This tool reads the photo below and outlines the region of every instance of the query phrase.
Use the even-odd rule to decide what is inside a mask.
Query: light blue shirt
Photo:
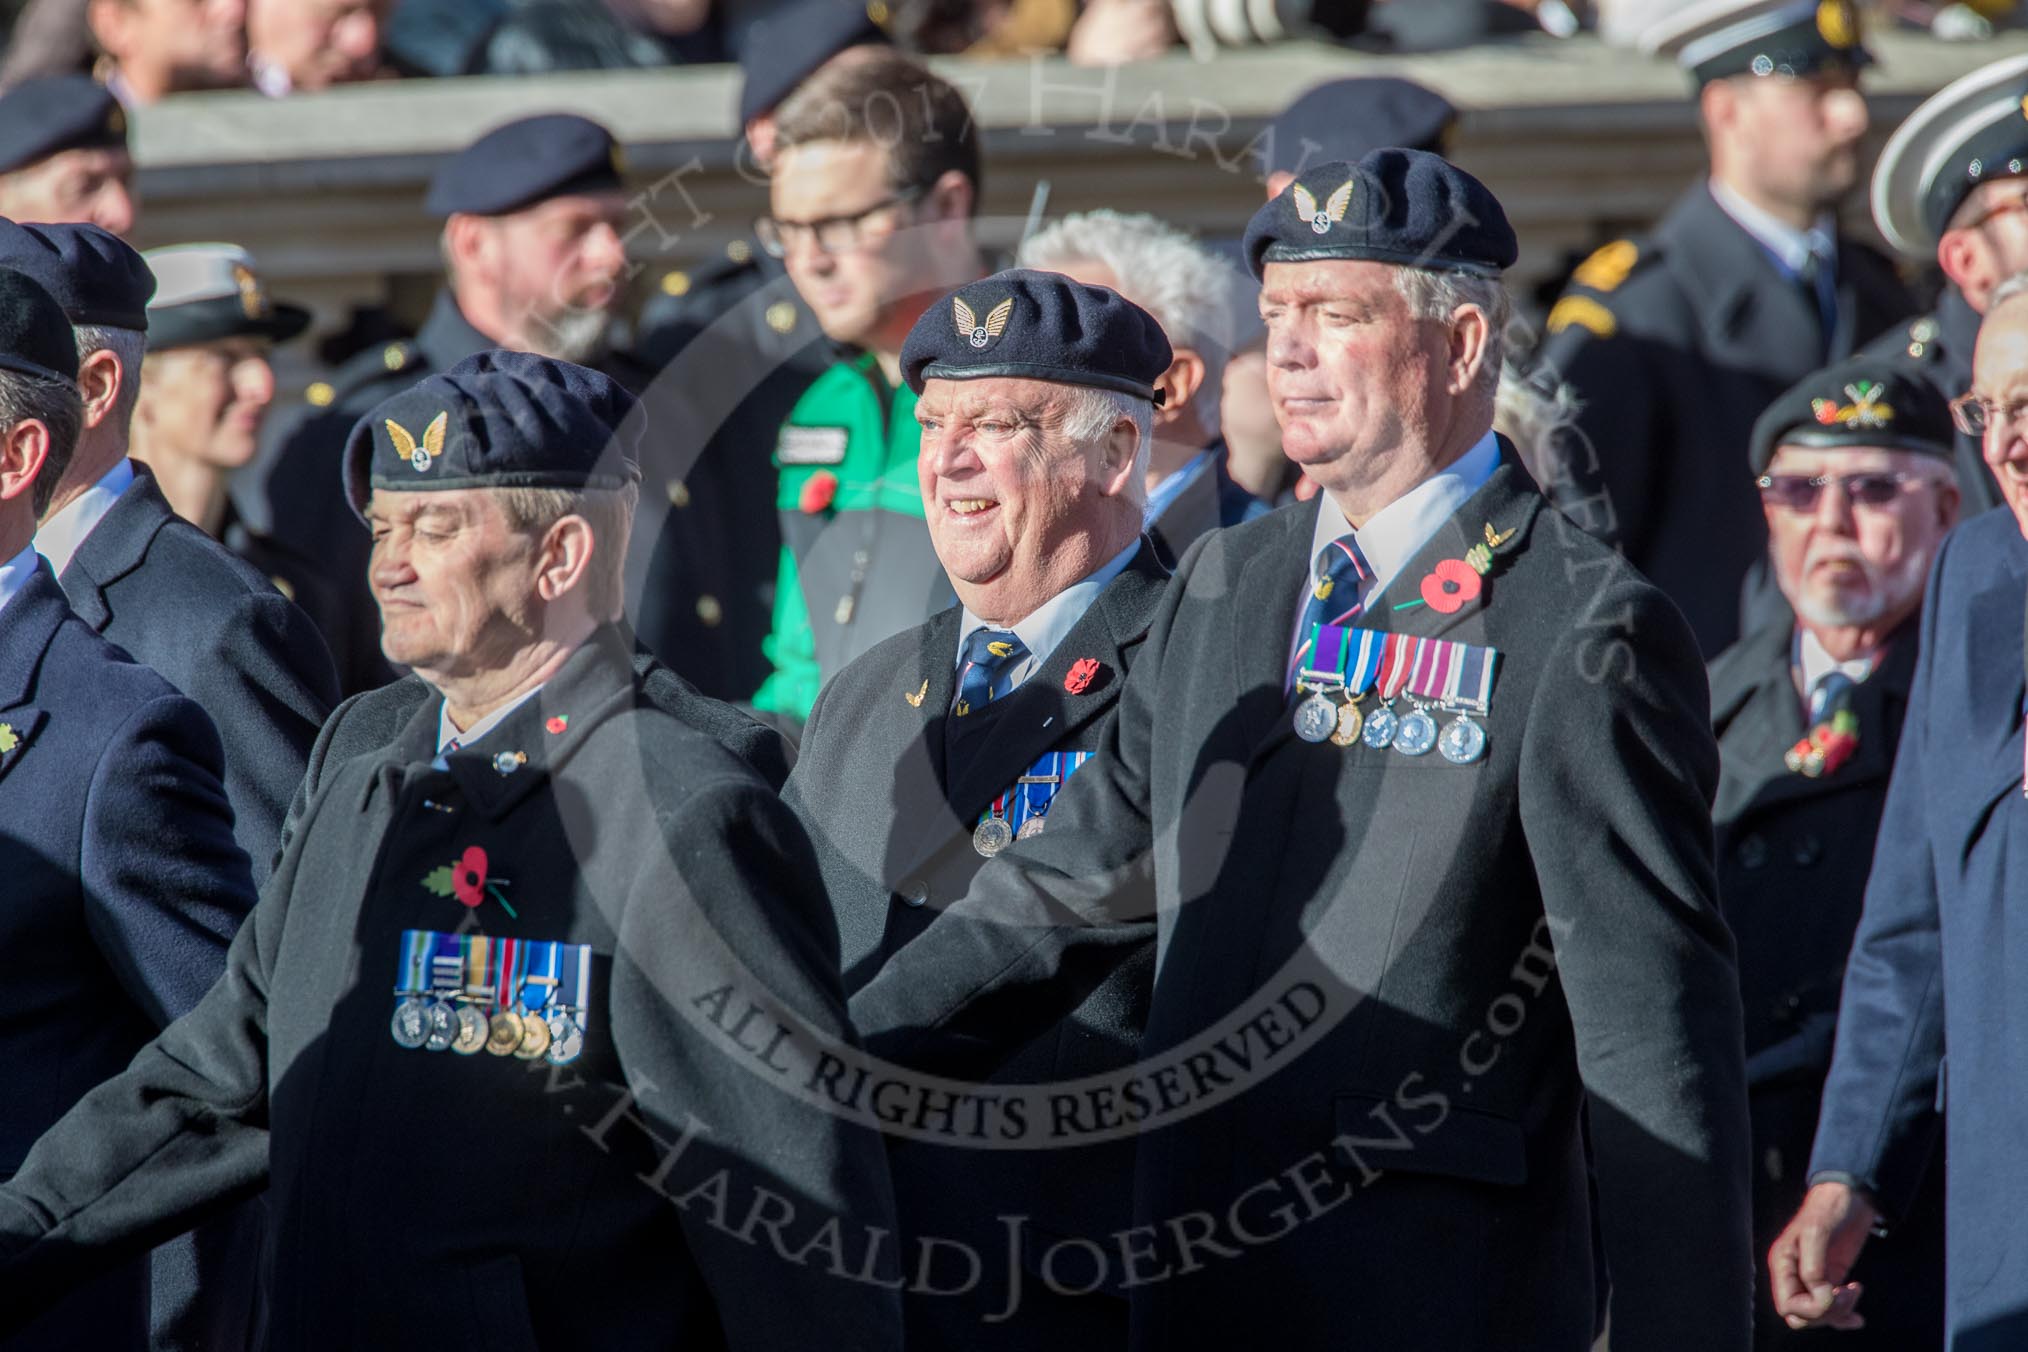
[[[40,526],[34,539],[34,548],[50,561],[54,571],[60,576],[86,538],[133,482],[135,477],[131,461],[123,458],[105,476]]]
[[[1144,525],[1151,524],[1159,518],[1188,487],[1204,474],[1211,470],[1214,457],[1212,451],[1205,450],[1161,480],[1149,492],[1144,517]]]
[[[482,738],[514,711],[538,693],[543,686],[538,685],[520,697],[488,714],[463,731],[459,731],[449,717],[447,701],[440,700],[438,752],[432,767],[442,771],[447,768],[447,759],[452,741],[456,741],[460,749],[471,746]]]
[[[7,605],[27,584],[40,564],[35,548],[31,545],[25,547],[12,558],[0,564],[0,612],[4,612]]]
[[[1722,210],[1767,250],[1791,276],[1801,276],[1813,253],[1827,266],[1835,269],[1836,257],[1835,217],[1829,213],[1822,214],[1810,230],[1803,231],[1775,217],[1714,179],[1709,182],[1710,191]]]
[[[1124,570],[1142,544],[1138,538],[1100,568],[1056,595],[1028,616],[1010,627],[1028,650],[1028,656],[1001,673],[991,689],[992,698],[1000,698],[1027,679],[1050,656],[1108,584]],[[990,625],[966,608],[962,610],[954,667],[962,667],[965,640],[978,629],[1001,627]]]

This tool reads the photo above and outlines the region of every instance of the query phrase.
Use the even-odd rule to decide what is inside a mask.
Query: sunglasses
[[[1906,471],[1873,471],[1840,476],[1763,475],[1756,481],[1763,501],[1796,512],[1812,512],[1816,509],[1825,487],[1836,482],[1851,503],[1864,507],[1883,507],[1891,503],[1911,484],[1924,484],[1932,481],[1932,476]]]

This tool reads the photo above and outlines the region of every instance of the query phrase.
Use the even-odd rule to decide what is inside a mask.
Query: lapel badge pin
[[[1858,747],[1858,718],[1852,710],[1844,709],[1812,728],[1808,734],[1785,752],[1784,763],[1790,771],[1814,779],[1835,773],[1851,756]]]
[[[503,751],[495,756],[492,761],[492,766],[498,774],[505,776],[513,773],[526,763],[528,757],[524,751]]]
[[[912,707],[920,708],[926,697],[929,682],[925,679],[917,690],[913,692],[904,691],[903,696],[906,702]]]
[[[545,730],[552,735],[559,735],[566,731],[569,723],[568,715],[555,715],[547,719],[545,723]]]
[[[1082,694],[1089,688],[1100,672],[1100,664],[1095,658],[1084,657],[1076,660],[1070,668],[1064,679],[1064,689],[1069,693],[1075,695]]]

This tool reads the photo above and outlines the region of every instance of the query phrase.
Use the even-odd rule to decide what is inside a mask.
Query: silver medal
[[[1327,740],[1338,726],[1338,705],[1320,693],[1313,693],[1299,703],[1293,716],[1296,734],[1305,742],[1320,743]]]
[[[422,1048],[429,1035],[428,1003],[414,996],[408,996],[396,1007],[391,1024],[392,1039],[405,1049]]]
[[[578,1058],[583,1053],[585,1038],[583,1028],[573,1015],[561,1010],[551,1010],[546,1019],[553,1037],[545,1056],[550,1064],[565,1065]]]
[[[428,1006],[426,1017],[428,1030],[424,1045],[427,1050],[437,1052],[448,1050],[457,1039],[459,1028],[459,1023],[454,1009],[449,1003],[439,1002]]]
[[[1405,756],[1416,757],[1424,755],[1434,748],[1440,733],[1435,721],[1425,710],[1415,709],[1403,717],[1393,739],[1393,748]]]
[[[1455,764],[1464,765],[1478,760],[1484,753],[1486,737],[1483,727],[1467,716],[1461,715],[1444,729],[1439,744],[1439,751],[1445,759]]]
[[[490,1028],[489,1018],[470,1004],[459,1005],[455,1012],[457,1031],[450,1048],[453,1052],[463,1055],[474,1055],[483,1050],[487,1042]]]
[[[1384,750],[1394,742],[1401,720],[1391,709],[1383,707],[1366,716],[1362,739],[1367,746],[1377,750]]]
[[[1005,819],[993,816],[989,816],[977,825],[973,834],[974,849],[983,857],[991,858],[1006,848],[1015,839],[1014,832]]]
[[[1045,827],[1046,817],[1041,815],[1034,815],[1024,821],[1016,834],[1018,839],[1030,839],[1042,833]]]

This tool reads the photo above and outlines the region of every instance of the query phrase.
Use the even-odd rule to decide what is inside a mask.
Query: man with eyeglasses
[[[1641,36],[1644,50],[1674,57],[1696,84],[1699,119],[1709,145],[1710,169],[1646,236],[1610,242],[1581,265],[1547,319],[1542,356],[1574,388],[1583,404],[1550,495],[1578,525],[1614,545],[1683,610],[1708,660],[1740,635],[1742,584],[1759,571],[1767,541],[1751,485],[1735,468],[1756,416],[1787,388],[1827,362],[1844,358],[1916,309],[1887,260],[1838,231],[1836,210],[1858,181],[1860,146],[1870,121],[1860,79],[1871,61],[1852,0],[1702,0],[1674,7]]]
[[[1885,240],[1913,262],[1936,262],[1949,281],[1931,310],[1881,336],[1867,354],[1892,354],[1909,361],[1949,399],[1969,387],[1974,340],[1995,288],[2008,277],[2028,269],[2028,71],[2028,53],[1997,61],[1956,81],[1927,100],[1897,130],[1883,150],[1872,180],[1872,214]],[[1999,504],[2002,495],[1981,458],[1981,438],[1966,432],[1956,446],[1956,471],[1969,516]]]
[[[1860,909],[1917,657],[1916,627],[1929,568],[1958,511],[1959,494],[1950,471],[1954,429],[1944,399],[1904,363],[1884,357],[1849,360],[1813,374],[1784,394],[1757,421],[1750,451],[1768,530],[1773,578],[1792,609],[1721,654],[1711,667],[1713,721],[1722,757],[1714,816],[1720,903],[1736,937],[1745,1022],[1757,1249],[1763,1252],[1800,1203],[1820,1094],[1830,1063],[1840,984]],[[1894,1243],[1869,1256],[1866,1276],[1885,1293],[1850,1346],[1908,1352],[1940,1345],[1942,1206],[1940,1183],[1923,1188]],[[1758,1348],[1784,1348],[1800,1337],[1774,1312],[1763,1264],[1756,1313]]]
[[[780,430],[778,505],[784,539],[772,626],[764,649],[772,670],[754,697],[755,706],[788,722],[806,719],[824,679],[883,639],[924,622],[956,599],[932,548],[915,471],[919,439],[912,394],[900,380],[900,348],[917,319],[939,298],[986,273],[972,230],[981,177],[971,114],[957,89],[899,53],[875,52],[847,65],[828,68],[804,85],[777,113],[770,217],[756,224],[761,244],[780,259],[828,338],[861,349],[813,382]],[[1006,322],[1006,315],[975,315],[968,339],[982,349]]]
[[[1852,1327],[1874,1317],[1872,1290],[1893,1297],[1888,1277],[1854,1281],[1854,1261],[1874,1253],[1869,1237],[1887,1223],[1885,1248],[1898,1248],[1942,1128],[1947,1211],[1945,1333],[1954,1352],[2028,1346],[2028,1163],[2020,1149],[2028,1055],[2028,1003],[2023,1002],[2022,898],[2028,895],[2028,760],[2024,753],[2023,611],[2028,585],[2028,273],[1995,289],[1974,350],[1972,389],[1953,406],[1960,431],[1977,431],[2008,510],[1984,513],[1955,530],[1938,551],[1919,628],[1917,661],[1860,921],[1846,969],[1834,1052],[1806,1177],[1811,1187],[1769,1254],[1775,1305],[1790,1326]]]

